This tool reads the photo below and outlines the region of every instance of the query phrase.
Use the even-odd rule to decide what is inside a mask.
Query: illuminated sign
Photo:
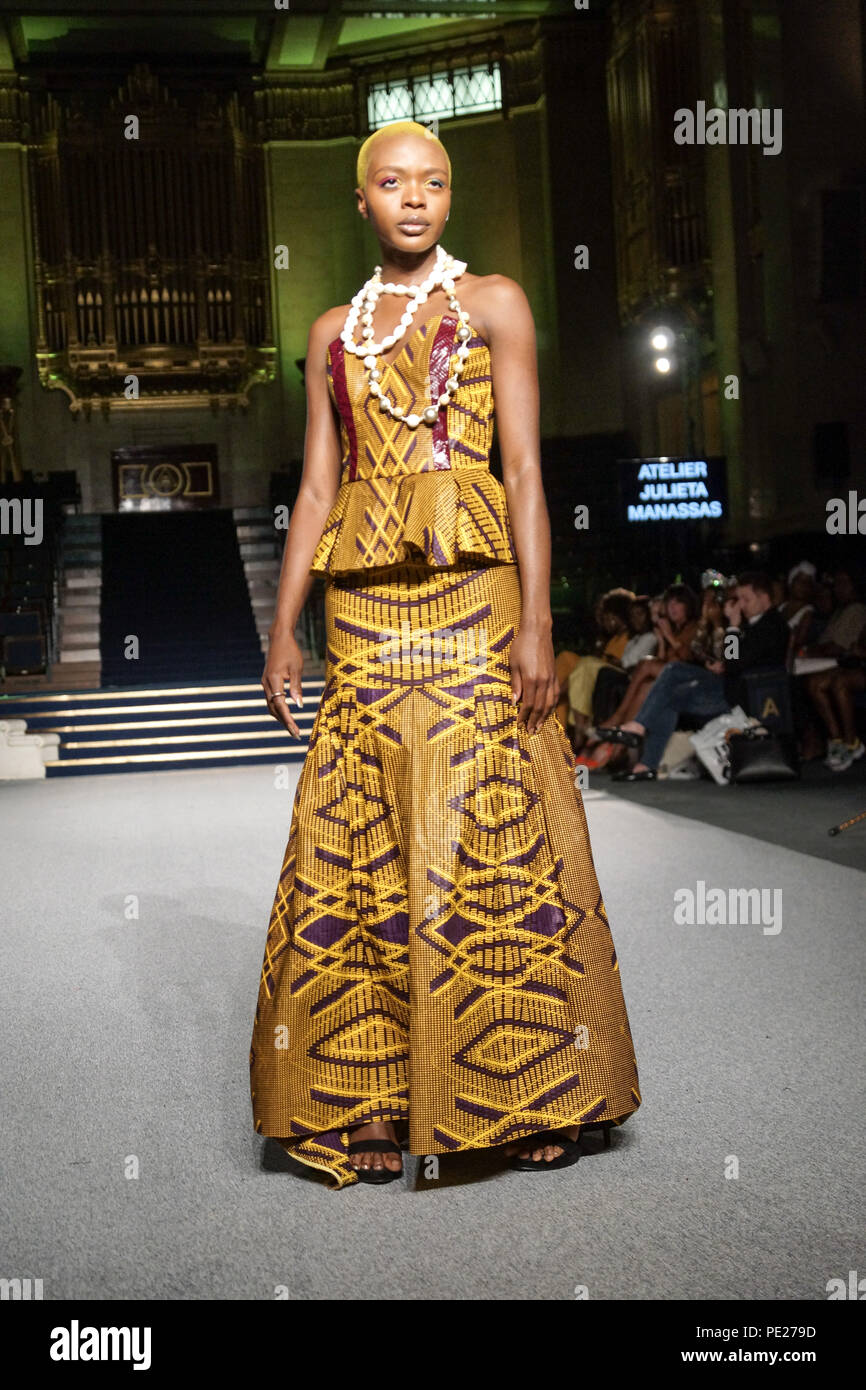
[[[627,523],[642,522],[711,520],[723,518],[727,507],[725,458],[688,459],[662,456],[658,458],[619,460],[622,519]]]

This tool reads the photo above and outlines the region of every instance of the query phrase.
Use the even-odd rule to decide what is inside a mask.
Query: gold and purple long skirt
[[[509,650],[520,620],[521,590],[516,564],[434,569],[411,565],[333,577],[326,582],[327,676],[295,797],[290,833],[269,924],[250,1054],[255,1131],[278,1138],[300,1162],[329,1173],[336,1188],[358,1181],[347,1155],[348,1130],[367,1121],[393,1121],[412,1154],[431,1155],[487,1148],[563,1126],[627,1118],[640,1104],[637,1069],[615,951],[596,874],[571,747],[553,714],[530,736],[512,701]]]

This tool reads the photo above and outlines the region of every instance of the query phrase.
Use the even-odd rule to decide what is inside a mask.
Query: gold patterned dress
[[[255,1132],[280,1138],[297,1160],[328,1173],[335,1188],[358,1181],[347,1155],[348,1129],[367,1122],[392,1120],[413,1155],[484,1149],[561,1126],[627,1118],[640,1104],[637,1068],[613,941],[596,875],[571,747],[554,714],[529,736],[511,699],[509,648],[521,620],[521,589],[504,488],[489,470],[494,408],[489,348],[474,330],[459,387],[435,425],[412,428],[380,412],[360,361],[336,338],[328,347],[328,390],[341,419],[342,481],[311,568],[326,576],[327,679],[295,795],[290,832],[267,935],[250,1055]],[[382,377],[390,401],[420,415],[443,392],[458,341],[456,316],[438,314],[420,325]]]

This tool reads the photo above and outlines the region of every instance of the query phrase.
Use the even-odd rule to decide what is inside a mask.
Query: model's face
[[[358,189],[360,212],[368,217],[380,243],[402,253],[423,253],[435,247],[442,233],[451,203],[447,166],[440,144],[421,136],[409,135],[383,136],[372,143],[365,189]]]
[[[811,576],[806,572],[800,571],[794,577],[790,584],[789,589],[791,599],[802,602],[810,601],[814,593],[814,582]]]

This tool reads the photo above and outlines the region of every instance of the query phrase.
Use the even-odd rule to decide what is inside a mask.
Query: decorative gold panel
[[[247,406],[250,385],[274,379],[263,161],[253,122],[234,92],[221,99],[212,91],[186,92],[181,102],[144,66],[138,66],[116,97],[77,92],[65,105],[49,95],[36,109],[29,154],[34,225],[38,368],[42,384],[68,393],[72,410],[135,408],[138,404]]]

